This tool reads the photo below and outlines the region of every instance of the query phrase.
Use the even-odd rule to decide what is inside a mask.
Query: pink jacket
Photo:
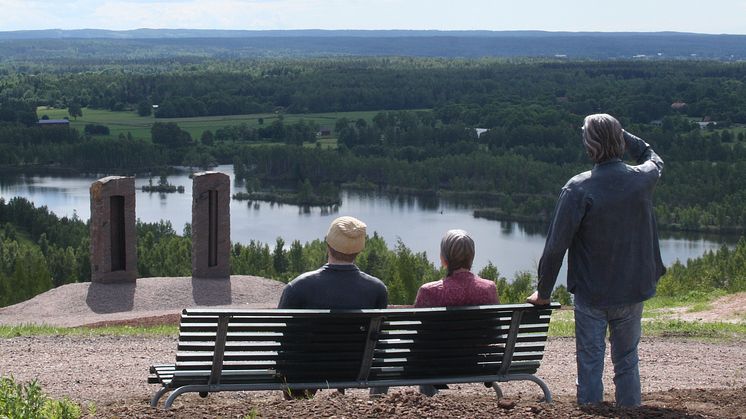
[[[499,304],[499,299],[494,281],[484,279],[468,271],[461,271],[453,274],[441,280],[427,283],[422,285],[418,291],[415,302],[415,307],[469,306],[470,305],[480,305]]]

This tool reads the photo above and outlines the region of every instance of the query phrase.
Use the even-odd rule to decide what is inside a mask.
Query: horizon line
[[[496,33],[536,33],[559,34],[604,34],[608,35],[619,34],[671,34],[717,36],[746,36],[746,33],[715,33],[669,30],[631,31],[557,30],[535,29],[505,29],[501,30],[489,29],[399,29],[395,28],[381,29],[327,29],[323,28],[283,29],[232,29],[210,28],[155,28],[143,27],[127,29],[112,29],[89,27],[85,28],[75,28],[71,29],[55,28],[0,30],[0,33],[39,32],[56,31],[64,32],[87,31],[120,32],[153,31],[194,31],[217,32],[295,32],[422,32],[445,33],[477,32]]]

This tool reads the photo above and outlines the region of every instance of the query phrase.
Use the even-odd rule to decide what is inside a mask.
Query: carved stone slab
[[[193,175],[192,230],[192,277],[197,278],[230,278],[230,179],[228,175],[218,172],[200,172]]]
[[[135,186],[134,177],[110,176],[98,180],[92,183],[90,189],[91,216],[90,239],[91,282],[102,283],[135,282],[137,277],[137,245],[135,206]]]

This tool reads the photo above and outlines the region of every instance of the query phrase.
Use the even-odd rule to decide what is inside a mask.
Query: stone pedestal
[[[216,172],[202,172],[194,174],[193,178],[192,229],[192,277],[197,278],[230,278],[230,179],[227,174]]]
[[[92,183],[90,188],[91,210],[90,237],[91,281],[99,283],[134,282],[137,277],[136,222],[135,211],[135,188],[134,177],[109,176],[98,180]]]

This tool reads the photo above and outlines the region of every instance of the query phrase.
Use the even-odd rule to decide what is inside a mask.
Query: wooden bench
[[[154,408],[165,393],[172,391],[164,405],[167,410],[180,394],[195,391],[205,398],[209,392],[229,391],[331,389],[428,385],[484,382],[492,385],[499,398],[502,394],[497,382],[528,380],[540,385],[546,402],[551,402],[551,393],[545,383],[535,375],[543,355],[551,312],[560,306],[553,302],[550,306],[538,307],[528,304],[481,306],[448,308],[345,310],[278,310],[184,309],[182,316],[175,364],[157,364],[150,367],[149,383],[162,385],[150,401]]]

